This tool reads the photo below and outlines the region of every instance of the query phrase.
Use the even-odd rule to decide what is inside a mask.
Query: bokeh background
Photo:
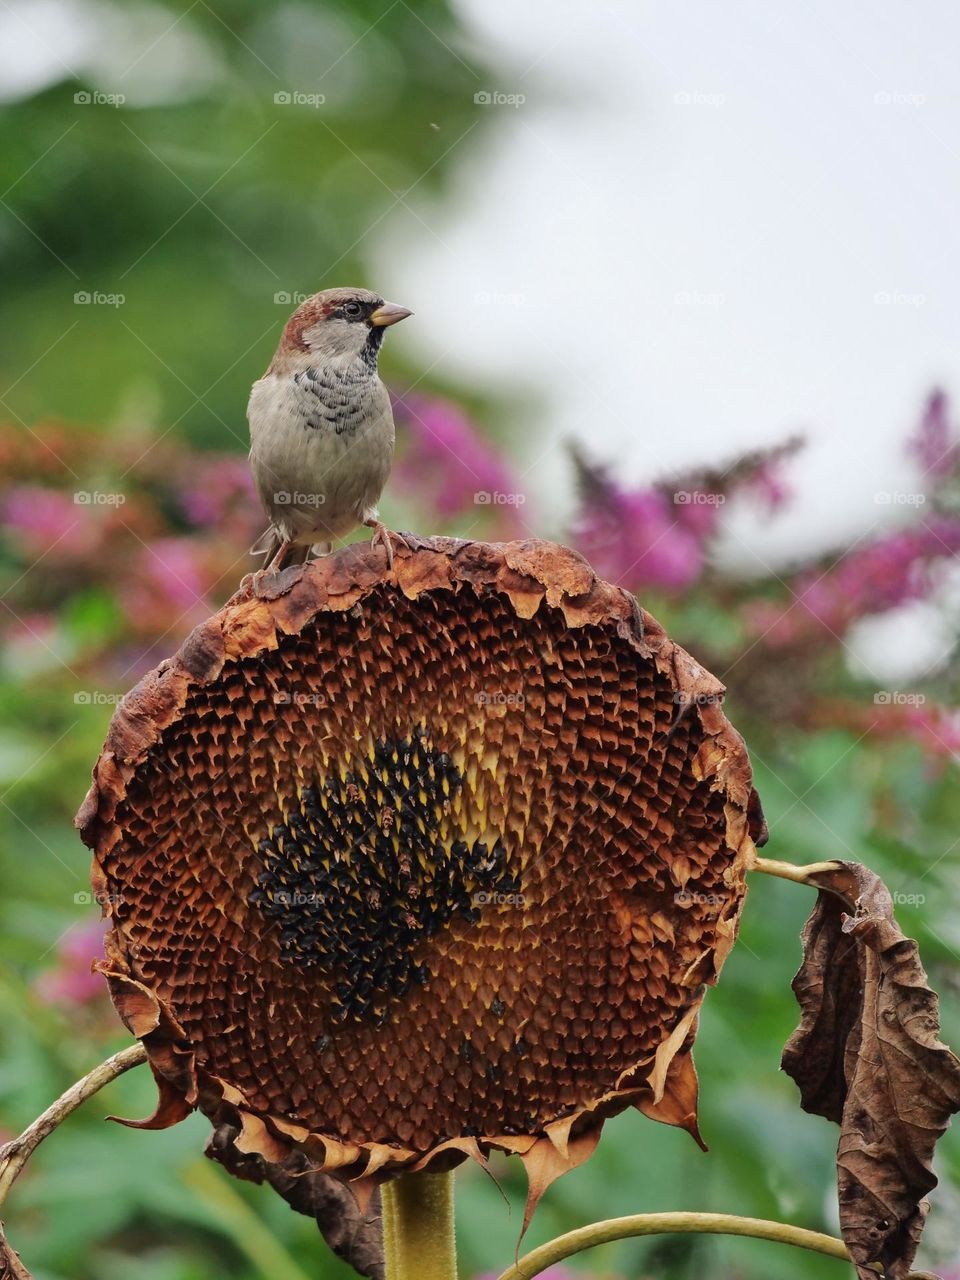
[[[400,458],[382,510],[393,527],[476,536],[555,535],[579,547],[605,575],[629,588],[729,687],[728,710],[750,744],[776,858],[860,858],[884,875],[942,997],[947,1038],[960,1042],[960,962],[957,660],[960,449],[952,400],[958,385],[957,96],[953,55],[960,17],[946,6],[815,2],[788,12],[744,0],[677,7],[492,0],[263,3],[4,0],[0,4],[0,517],[0,959],[0,1137],[13,1136],[69,1083],[126,1040],[90,967],[102,937],[73,820],[115,701],[236,587],[259,524],[246,474],[245,400],[295,302],[325,284],[366,283],[417,312],[386,344],[383,367],[396,398]],[[530,1244],[599,1217],[668,1207],[739,1212],[835,1231],[832,1128],[803,1114],[777,1059],[797,1017],[790,989],[809,892],[763,878],[751,888],[741,939],[707,1005],[698,1044],[707,1156],[681,1134],[628,1114],[609,1124],[595,1158],[549,1191],[528,1238]],[[114,1084],[46,1142],[6,1206],[8,1232],[39,1280],[301,1280],[344,1276],[311,1225],[268,1191],[237,1184],[203,1158],[204,1120],[152,1135],[103,1124],[106,1113],[148,1114],[153,1086],[141,1070]],[[846,1276],[843,1265],[753,1242],[690,1237],[609,1245],[557,1273],[613,1280]],[[499,1272],[513,1257],[523,1199],[520,1170],[496,1164],[505,1195],[475,1170],[459,1174],[459,1229],[466,1277]],[[923,1262],[960,1277],[960,1142],[943,1141]]]

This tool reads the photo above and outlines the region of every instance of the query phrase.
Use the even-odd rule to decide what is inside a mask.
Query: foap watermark
[[[523,93],[505,92],[498,90],[482,90],[476,92],[473,96],[474,105],[491,106],[506,106],[518,108],[526,103],[527,99]]]
[[[285,906],[305,906],[322,904],[325,900],[323,895],[315,892],[308,892],[280,890],[273,894],[273,903]]]
[[[681,306],[716,307],[722,306],[726,300],[726,294],[714,291],[705,292],[697,290],[679,290],[674,295],[674,304]]]
[[[275,305],[291,306],[298,306],[307,300],[310,295],[299,291],[291,291],[281,290],[274,293],[273,300]]]
[[[722,688],[711,692],[702,691],[694,692],[683,690],[676,691],[672,697],[673,705],[683,708],[698,706],[723,705],[726,694]]]
[[[526,500],[526,495],[522,493],[512,493],[496,491],[476,491],[473,496],[474,505],[513,506],[519,506],[524,504]]]
[[[108,93],[98,90],[81,90],[74,93],[73,100],[75,105],[83,105],[106,106],[118,108],[126,103],[126,96],[122,93]]]
[[[123,699],[124,695],[120,693],[116,693],[99,690],[77,690],[73,696],[74,705],[91,706],[118,706]]]
[[[927,101],[927,94],[900,90],[878,90],[873,97],[874,106],[904,106],[912,108],[918,108],[924,106]]]
[[[686,907],[695,905],[719,909],[724,906],[727,900],[726,896],[717,892],[708,893],[690,890],[685,888],[677,891],[674,895],[674,902],[678,905]]]
[[[505,707],[523,709],[525,705],[525,699],[523,694],[503,691],[504,690],[485,690],[477,693],[474,698],[476,705],[486,707]]]
[[[919,907],[924,905],[927,899],[925,893],[908,893],[901,890],[893,890],[890,895],[894,906],[904,906]]]
[[[318,493],[305,493],[297,491],[276,491],[273,495],[274,502],[278,505],[286,505],[298,507],[320,507],[326,502],[326,495]]]
[[[726,495],[721,493],[715,493],[699,490],[681,490],[675,492],[673,496],[674,505],[709,506],[719,507],[726,502]]]
[[[121,293],[109,293],[95,290],[93,291],[79,291],[74,293],[73,298],[74,305],[107,306],[117,308],[124,305],[127,297]]]
[[[329,699],[323,694],[319,693],[279,690],[274,693],[273,700],[274,704],[279,706],[286,705],[300,707],[306,706],[317,707],[327,707]]]
[[[124,505],[127,499],[125,494],[118,492],[88,491],[76,491],[73,496],[74,505],[93,506],[113,506],[118,507]]]
[[[486,290],[480,290],[475,293],[473,298],[474,304],[481,305],[512,306],[516,307],[524,305],[527,300],[525,294],[518,292],[505,292]]]
[[[102,907],[121,903],[125,901],[124,896],[119,893],[94,893],[88,889],[76,892],[73,896],[73,901],[76,905],[83,906],[98,905]]]
[[[495,891],[479,891],[472,896],[472,906],[481,907],[488,905],[525,907],[525,901],[524,894],[517,892],[506,893]]]
[[[897,491],[879,491],[874,494],[874,502],[879,505],[906,506],[920,507],[927,502],[927,495],[922,492]]]
[[[873,700],[875,705],[888,706],[899,706],[916,707],[924,705],[927,699],[925,694],[917,692],[894,690],[880,690],[875,692]]]
[[[707,92],[696,90],[683,90],[673,94],[673,105],[705,107],[715,109],[722,107],[726,101],[726,95],[715,92]]]
[[[322,93],[294,90],[283,90],[273,93],[273,102],[277,105],[285,105],[304,106],[316,109],[326,104],[326,95]]]
[[[927,296],[923,293],[898,290],[878,290],[873,295],[874,305],[883,306],[911,307],[918,308],[927,302]]]

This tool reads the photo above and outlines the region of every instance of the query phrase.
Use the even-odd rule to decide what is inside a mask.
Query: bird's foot
[[[392,568],[394,563],[394,549],[392,540],[396,540],[397,544],[406,551],[410,549],[402,535],[395,531],[390,530],[381,522],[375,519],[369,519],[363,523],[374,530],[371,540],[371,547],[382,546],[386,552],[388,568]]]
[[[290,541],[284,540],[280,545],[270,562],[264,566],[263,572],[279,572],[283,567],[284,562],[290,550],[292,545]]]

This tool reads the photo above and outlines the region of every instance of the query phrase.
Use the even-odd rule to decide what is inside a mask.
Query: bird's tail
[[[269,565],[286,540],[272,523],[257,539],[248,551],[250,555],[263,558],[263,564]],[[284,567],[306,563],[312,554],[328,554],[332,548],[331,542],[322,542],[312,546],[300,545],[290,546],[284,559]]]
[[[279,548],[281,538],[275,526],[271,524],[258,537],[249,549],[249,554],[253,556],[265,556],[269,559]]]

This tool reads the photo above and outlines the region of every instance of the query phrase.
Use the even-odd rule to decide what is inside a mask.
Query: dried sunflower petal
[[[382,551],[359,545],[281,574],[255,576],[118,707],[78,823],[94,855],[94,884],[112,919],[104,968],[118,1012],[146,1047],[162,1093],[151,1127],[173,1123],[195,1107],[237,1130],[236,1149],[278,1163],[300,1149],[316,1168],[349,1180],[363,1203],[377,1181],[402,1168],[441,1168],[495,1148],[518,1153],[528,1166],[532,1207],[552,1179],[590,1154],[604,1118],[630,1106],[696,1134],[696,1076],[690,1052],[705,985],[713,982],[736,936],[748,867],[763,830],[744,746],[722,713],[722,688],[621,590],[599,580],[575,553],[543,541],[497,544],[413,539],[389,570]]]

